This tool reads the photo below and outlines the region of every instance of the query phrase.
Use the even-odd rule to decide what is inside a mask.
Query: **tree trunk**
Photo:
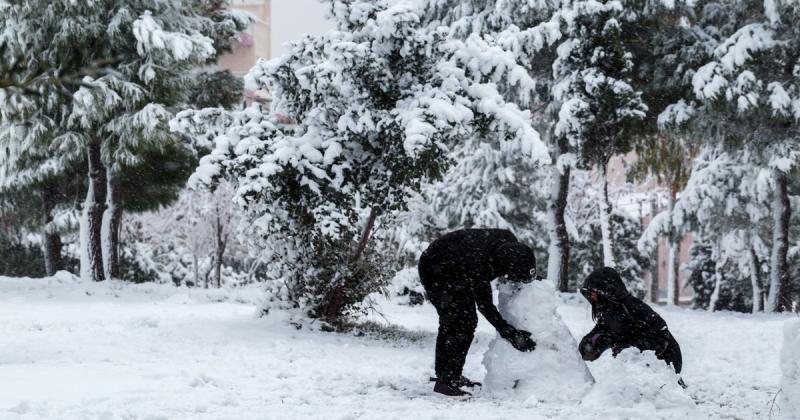
[[[207,290],[209,287],[209,277],[215,265],[214,258],[215,260],[215,254],[213,254],[209,256],[210,260],[210,263],[208,268],[205,272],[203,277],[204,277],[204,286]]]
[[[604,266],[614,268],[616,268],[616,264],[614,254],[613,232],[611,218],[612,207],[609,196],[608,189],[607,171],[608,161],[601,166],[602,186],[603,200],[599,207],[600,211],[601,230],[602,238]]]
[[[563,168],[563,172],[559,170],[556,157],[553,170],[553,183],[550,197],[549,214],[549,224],[548,228],[550,244],[549,243],[547,276],[557,287],[560,292],[568,292],[568,270],[570,247],[569,239],[565,219],[565,213],[569,189],[570,173],[570,167]]]
[[[81,244],[86,248],[87,256],[88,270],[85,271],[93,281],[100,281],[105,280],[102,246],[102,225],[106,204],[107,187],[106,170],[103,164],[101,154],[101,142],[95,141],[88,146],[89,184],[85,205],[86,215],[86,236],[81,238],[87,243]]]
[[[320,311],[321,316],[329,322],[336,322],[339,318],[343,309],[347,303],[346,298],[347,289],[344,283],[340,283],[339,285],[331,289],[326,297],[325,302]],[[367,222],[355,251],[350,261],[351,265],[355,266],[359,261],[368,242],[376,220],[378,211],[377,207],[373,207],[370,212]]]
[[[714,280],[715,280],[714,288],[709,300],[708,311],[712,312],[717,310],[717,304],[719,300],[723,278],[721,270],[721,255],[719,242],[718,241],[714,243],[714,247],[712,251],[712,258],[715,262]]]
[[[121,189],[119,185],[119,176],[116,170],[107,169],[107,207],[103,219],[103,245],[105,274],[107,278],[117,279],[120,278],[120,262],[119,258],[120,244],[120,235],[123,212],[123,198]]]
[[[221,272],[223,257],[227,242],[227,235],[223,234],[223,228],[219,212],[219,208],[217,206],[216,219],[216,224],[215,228],[216,232],[216,255],[214,264],[216,287],[221,288]]]
[[[655,247],[653,261],[655,261],[651,269],[650,298],[650,303],[658,303],[659,295],[659,263],[658,265],[659,257],[659,241],[657,241]],[[651,200],[650,208],[651,220],[657,213],[656,199]]]
[[[676,192],[674,188],[670,188],[669,203],[669,211],[668,216],[670,221],[669,228],[669,240],[668,277],[667,287],[668,289],[668,305],[677,306],[679,303],[679,275],[680,259],[681,239],[675,229],[671,222],[676,200]]]
[[[668,305],[675,306],[679,306],[679,299],[680,295],[679,290],[679,278],[680,256],[681,245],[680,240],[672,239],[670,245],[668,264],[669,273],[668,278]]]
[[[198,256],[197,256],[196,252],[193,252],[192,257],[193,257],[194,275],[194,285],[195,287],[199,286],[200,282],[199,260]]]
[[[763,310],[763,287],[760,269],[760,261],[756,252],[755,248],[752,244],[749,249],[750,253],[749,265],[750,267],[750,274],[752,289],[752,298],[753,302],[752,313],[757,313]]]
[[[45,185],[42,191],[42,205],[43,215],[42,223],[43,227],[42,236],[42,240],[45,268],[47,276],[53,275],[62,268],[61,252],[63,246],[60,235],[52,225],[53,217],[53,213],[56,203],[57,193],[52,185]]]
[[[788,257],[789,239],[789,222],[791,210],[788,192],[788,178],[785,173],[776,171],[775,190],[773,204],[773,238],[770,269],[770,285],[766,311],[771,312],[777,312],[791,309],[791,301],[789,297],[788,283],[789,277]]]
[[[374,226],[377,216],[377,208],[373,207],[370,211],[366,226],[359,241],[357,248],[353,256],[352,261],[354,264],[358,262],[367,244]]]

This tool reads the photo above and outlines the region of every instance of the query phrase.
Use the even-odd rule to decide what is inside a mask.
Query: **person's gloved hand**
[[[531,333],[523,330],[519,330],[511,328],[500,335],[505,339],[517,350],[523,352],[535,351],[536,343],[531,338]]]
[[[612,346],[612,343],[609,337],[603,333],[596,333],[592,334],[587,334],[581,341],[579,345],[579,351],[582,356],[583,360],[590,361],[597,360],[603,352]]]

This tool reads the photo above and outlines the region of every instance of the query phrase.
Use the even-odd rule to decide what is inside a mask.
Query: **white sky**
[[[317,0],[272,0],[271,9],[271,19],[272,31],[271,48],[273,57],[280,56],[285,50],[282,45],[287,42],[301,38],[303,34],[320,34],[333,28],[333,24],[325,19],[326,7]]]

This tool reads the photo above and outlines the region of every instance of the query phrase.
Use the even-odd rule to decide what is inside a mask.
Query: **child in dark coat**
[[[591,303],[593,319],[597,322],[595,328],[582,339],[579,345],[579,350],[584,360],[591,361],[598,359],[603,352],[610,348],[615,356],[624,348],[635,347],[641,351],[654,350],[657,357],[673,367],[676,373],[680,373],[682,368],[682,358],[679,345],[670,332],[664,320],[646,304],[629,293],[616,270],[607,267],[595,271],[586,278],[580,292]]]

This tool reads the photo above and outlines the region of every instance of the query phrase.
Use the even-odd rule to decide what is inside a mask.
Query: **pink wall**
[[[626,165],[629,165],[635,161],[637,157],[635,153],[630,153],[624,156],[619,156],[612,159],[609,164],[608,173],[608,178],[610,186],[621,186],[625,184],[626,180]],[[666,303],[667,295],[668,266],[669,249],[666,241],[660,241],[658,249],[658,259],[657,264],[658,268],[659,300]],[[686,303],[690,302],[693,295],[692,288],[683,288],[684,283],[690,273],[679,270],[679,295],[681,303]],[[687,235],[681,242],[680,263],[681,265],[688,261],[690,256],[689,250],[693,242],[691,235]],[[662,187],[651,181],[646,183],[642,183],[635,186],[635,192],[645,192]],[[648,225],[652,216],[645,216],[643,222],[643,228]],[[649,273],[645,280],[648,285],[648,291],[651,280]],[[644,205],[645,213],[649,210],[649,205]],[[656,214],[664,210],[660,208],[656,210]]]
[[[240,42],[235,48],[233,53],[226,54],[219,58],[219,66],[229,70],[238,75],[244,75],[252,68],[259,58],[271,59],[271,13],[270,0],[234,0],[231,5],[234,9],[246,11],[255,16],[257,20],[240,38]]]

